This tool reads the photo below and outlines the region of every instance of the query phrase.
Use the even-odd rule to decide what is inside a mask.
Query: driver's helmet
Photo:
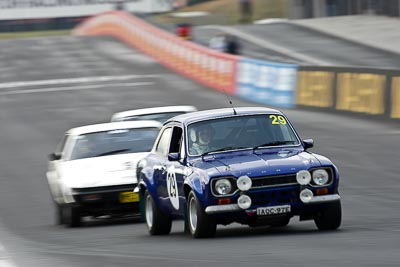
[[[198,140],[201,145],[208,145],[210,142],[214,134],[214,130],[211,126],[207,125],[200,127],[198,131]]]

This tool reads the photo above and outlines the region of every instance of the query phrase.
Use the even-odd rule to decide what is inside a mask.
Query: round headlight
[[[312,191],[308,189],[305,189],[300,192],[300,198],[303,203],[307,203],[311,201],[313,197],[313,193]]]
[[[252,183],[251,179],[247,176],[242,176],[238,178],[237,183],[237,187],[242,191],[247,191],[251,188],[252,184]]]
[[[225,195],[230,193],[232,189],[231,182],[227,179],[221,179],[217,181],[216,181],[215,185],[215,189],[218,194],[221,195]]]
[[[324,185],[328,182],[329,178],[329,176],[328,172],[324,169],[319,169],[314,171],[313,172],[312,177],[315,184],[318,185]]]
[[[306,185],[310,183],[311,179],[311,175],[309,171],[305,170],[301,170],[296,174],[296,178],[297,182],[301,185]]]
[[[251,198],[249,196],[245,195],[241,195],[238,199],[238,206],[242,209],[246,209],[250,208],[250,207],[252,203]]]

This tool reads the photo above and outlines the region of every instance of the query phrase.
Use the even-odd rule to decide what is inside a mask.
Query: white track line
[[[0,243],[0,267],[16,267],[16,265],[12,262],[10,258],[7,254],[7,252],[4,246]]]
[[[36,89],[31,89],[14,91],[4,92],[0,92],[0,96],[11,95],[27,94],[40,93],[52,92],[69,91],[74,91],[95,89],[102,88],[111,87],[109,88],[116,87],[129,87],[140,86],[151,85],[155,83],[153,82],[138,82],[134,83],[125,83],[109,84],[105,84],[87,85],[81,86],[59,87],[48,88]]]
[[[122,81],[134,79],[147,78],[154,78],[161,77],[161,74],[152,74],[148,75],[132,75],[110,76],[103,76],[71,78],[57,79],[44,80],[24,81],[0,83],[0,89],[5,89],[22,87],[37,86],[52,85],[65,84],[80,83],[99,82],[118,81]]]

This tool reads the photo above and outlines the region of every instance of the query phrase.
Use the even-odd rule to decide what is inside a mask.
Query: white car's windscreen
[[[212,152],[251,148],[277,146],[291,146],[300,144],[299,140],[293,130],[289,123],[284,116],[277,114],[264,114],[262,115],[252,115],[229,117],[209,120],[193,123],[188,126],[188,146],[189,154],[194,156]]]
[[[118,154],[126,153],[149,152],[152,148],[154,142],[158,134],[159,130],[158,128],[134,128],[132,129],[121,129],[109,131],[91,133],[77,136],[76,140],[73,146],[69,160],[73,160],[87,158],[104,156]]]

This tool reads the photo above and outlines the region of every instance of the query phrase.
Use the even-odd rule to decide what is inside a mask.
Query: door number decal
[[[179,210],[179,203],[178,186],[176,178],[176,174],[174,166],[170,166],[172,167],[168,169],[167,174],[167,187],[169,198],[173,207],[177,210]]]

